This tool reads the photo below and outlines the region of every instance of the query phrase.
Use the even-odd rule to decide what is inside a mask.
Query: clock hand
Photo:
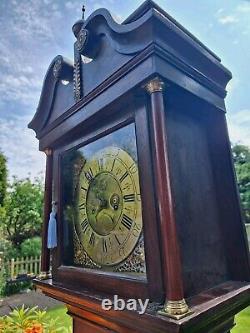
[[[116,210],[119,208],[119,204],[120,200],[119,196],[117,194],[113,194],[110,199],[110,204],[113,209]]]

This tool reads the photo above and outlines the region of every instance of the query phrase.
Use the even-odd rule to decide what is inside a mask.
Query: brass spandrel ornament
[[[134,250],[127,259],[116,267],[115,270],[117,272],[124,272],[139,273],[146,274],[145,254],[144,249],[144,240],[142,236]]]
[[[100,269],[101,267],[101,266],[95,263],[88,255],[84,249],[81,243],[75,230],[75,228],[73,232],[74,251],[75,255],[74,258],[74,263],[78,265],[81,265],[87,268]]]

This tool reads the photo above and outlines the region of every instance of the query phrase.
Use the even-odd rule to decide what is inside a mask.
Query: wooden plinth
[[[247,306],[250,302],[250,285],[246,283],[231,281],[220,285],[187,300],[189,306],[192,314],[178,321],[161,315],[157,313],[162,306],[156,303],[150,303],[145,314],[141,315],[134,311],[113,311],[115,310],[106,311],[101,308],[101,303],[102,299],[108,297],[107,295],[95,295],[87,291],[82,290],[78,292],[73,291],[70,287],[61,286],[57,284],[53,284],[52,280],[46,280],[44,281],[36,281],[37,286],[47,295],[65,303],[68,309],[68,314],[72,315],[73,321],[74,333],[79,333],[83,332],[88,333],[110,332],[125,333],[129,332],[136,333],[186,333],[190,332],[195,333],[229,333],[234,324],[234,315]]]

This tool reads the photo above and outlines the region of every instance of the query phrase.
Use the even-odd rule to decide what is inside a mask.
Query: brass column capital
[[[53,151],[52,150],[51,148],[46,148],[44,151],[44,152],[46,155],[47,156],[51,156]]]
[[[156,78],[151,79],[144,87],[149,94],[151,94],[155,92],[159,92],[163,91],[164,87],[164,82],[158,77],[154,77]]]

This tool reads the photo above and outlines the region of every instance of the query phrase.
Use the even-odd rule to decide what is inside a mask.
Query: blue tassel
[[[50,249],[57,247],[57,226],[56,215],[57,211],[56,204],[55,202],[52,202],[52,210],[50,214],[50,217],[48,225],[47,245],[47,247]]]

